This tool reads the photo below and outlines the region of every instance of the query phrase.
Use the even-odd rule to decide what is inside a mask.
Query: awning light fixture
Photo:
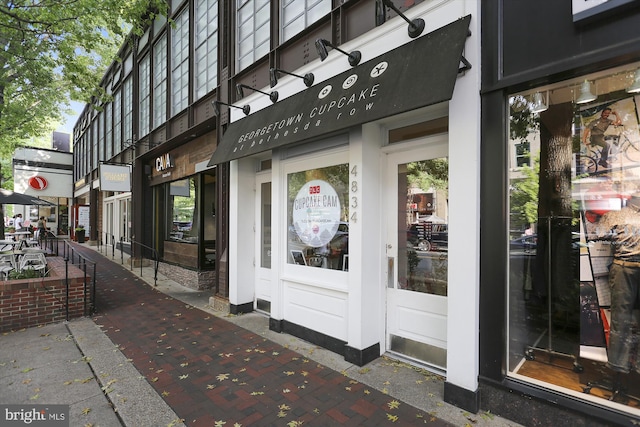
[[[640,93],[640,68],[636,70],[633,81],[632,85],[626,89],[626,92],[631,93]]]
[[[409,24],[408,29],[408,33],[409,37],[414,38],[418,37],[423,31],[425,27],[425,22],[423,19],[419,18],[413,20],[409,20],[394,4],[392,0],[382,0],[383,4],[391,9],[400,16]]]
[[[580,93],[576,101],[577,104],[585,104],[593,101],[598,97],[592,93],[589,81],[585,80],[581,85],[580,89]]]
[[[547,96],[546,97],[547,99],[546,104],[544,99],[543,98],[542,93],[538,92],[535,93],[533,97],[533,103],[531,108],[531,112],[536,113],[540,113],[546,111],[548,108],[548,91],[546,92]]]
[[[214,100],[212,103],[216,116],[219,116],[220,112],[219,105],[224,105],[242,110],[245,115],[248,115],[250,112],[250,107],[251,106],[247,105],[242,106],[242,107],[227,103],[221,101]]]
[[[303,76],[286,71],[281,69],[275,68],[270,68],[270,87],[276,86],[278,82],[278,73],[282,73],[297,77],[302,79],[306,87],[312,86],[314,82],[314,73],[307,73]]]
[[[269,93],[260,90],[244,84],[240,83],[239,82],[236,86],[236,90],[238,97],[242,98],[244,97],[244,93],[243,88],[246,88],[265,95],[269,97],[272,103],[276,103],[279,95],[277,91],[273,91]]]
[[[328,41],[324,39],[316,39],[315,43],[317,51],[322,62],[328,57],[327,47],[330,47],[340,52],[348,57],[349,64],[353,67],[357,66],[361,59],[361,52],[356,50],[349,53],[335,46]]]

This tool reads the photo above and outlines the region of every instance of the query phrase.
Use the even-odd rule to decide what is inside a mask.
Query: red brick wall
[[[65,267],[63,259],[58,257],[47,257],[49,276],[44,278],[21,280],[0,281],[0,332],[4,332],[62,321],[66,319],[66,298]],[[74,266],[69,264],[68,268],[69,282],[69,319],[85,316],[85,311],[85,280],[83,272]],[[89,309],[91,287],[89,278],[87,278],[86,308]]]

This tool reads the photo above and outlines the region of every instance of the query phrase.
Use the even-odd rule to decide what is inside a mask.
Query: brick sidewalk
[[[103,257],[93,250],[76,245],[79,251],[92,259],[100,257],[97,267],[97,309],[94,320],[185,423],[189,426],[345,426],[414,425],[450,426],[453,425],[311,360],[296,352],[222,319],[172,298],[154,289],[125,268]]]

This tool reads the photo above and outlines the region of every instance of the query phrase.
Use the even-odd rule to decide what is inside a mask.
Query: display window
[[[172,182],[168,184],[169,188],[167,205],[171,220],[168,224],[168,240],[186,243],[198,243],[198,224],[197,179],[192,177]]]
[[[508,375],[603,405],[640,415],[640,116],[640,63],[629,65],[509,95],[509,193],[508,334]]]
[[[287,241],[288,263],[317,268],[347,271],[349,264],[349,215],[348,194],[349,164],[345,163],[332,166],[289,173],[287,177],[287,193],[288,197],[287,212]]]

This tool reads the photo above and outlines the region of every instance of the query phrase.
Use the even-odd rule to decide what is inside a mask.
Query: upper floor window
[[[237,48],[238,70],[241,70],[252,64],[259,58],[265,55],[269,52],[270,14],[270,2],[267,0],[237,0],[237,40],[238,44]]]
[[[113,107],[111,103],[105,105],[104,111],[105,123],[105,147],[107,147],[108,152],[112,153],[113,152],[112,148],[113,144],[113,134],[112,111]]]
[[[171,113],[174,115],[183,110],[188,106],[189,70],[189,12],[186,8],[175,20],[175,26],[172,31],[172,57],[171,74],[172,92]]]
[[[118,89],[114,95],[113,108],[113,143],[116,150],[121,147],[122,141],[122,96],[121,89]]]
[[[133,81],[132,77],[128,77],[125,81],[123,87],[123,141],[132,141],[133,125]],[[117,147],[120,151],[124,148],[121,144]]]
[[[98,120],[93,120],[91,128],[91,138],[93,150],[92,161],[91,168],[97,168],[98,162],[104,160],[104,153],[99,145],[98,134]]]
[[[286,41],[302,31],[310,25],[316,22],[322,17],[329,13],[331,9],[331,0],[283,0],[281,12],[282,22],[281,35],[282,41]]]
[[[150,55],[146,55],[139,63],[139,129],[140,137],[147,135],[150,130],[150,98],[151,92],[150,71],[151,73],[150,64]]]
[[[105,155],[105,159],[107,160],[111,158],[113,154],[111,146],[105,144],[105,110],[99,113],[98,117],[99,123],[98,127],[99,137],[99,143],[100,147],[105,147],[103,148]]]
[[[166,121],[167,89],[167,36],[165,34],[155,43],[153,50],[153,128],[158,127]]]
[[[217,22],[218,18],[218,0],[197,0],[195,6],[195,59],[194,63],[195,69],[194,77],[195,79],[194,89],[195,93],[195,99],[199,99],[217,87],[217,78],[218,56],[217,46],[218,28]]]

